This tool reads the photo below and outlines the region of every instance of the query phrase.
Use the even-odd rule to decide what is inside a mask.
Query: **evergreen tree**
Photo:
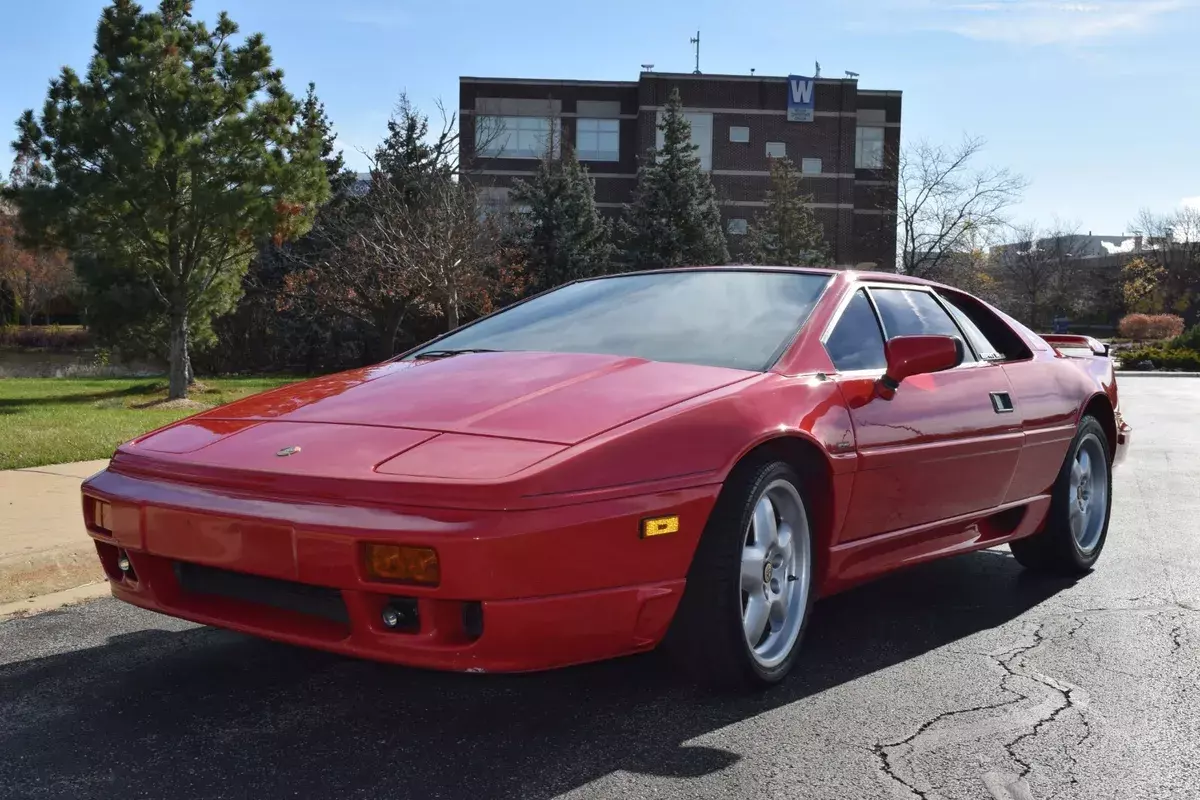
[[[452,180],[456,170],[455,153],[457,146],[457,135],[445,125],[436,137],[430,136],[429,119],[410,102],[406,94],[401,95],[387,124],[387,134],[383,142],[376,149],[374,159],[374,179],[386,179],[410,201],[417,202],[422,200],[429,186]]]
[[[280,242],[302,233],[311,223],[313,208],[329,193],[317,127],[299,124],[300,106],[286,90],[261,33],[234,44],[237,25],[223,12],[212,30],[192,19],[189,0],[162,0],[156,13],[146,13],[131,0],[116,0],[102,11],[93,56],[85,77],[66,67],[52,83],[40,120],[31,109],[20,117],[17,154],[37,159],[35,180],[7,192],[18,204],[25,229],[40,240],[67,248],[75,258],[150,291],[154,307],[134,309],[144,316],[152,312],[167,323],[147,327],[168,332],[171,398],[185,397],[190,377],[189,341],[194,330],[235,305],[249,261],[265,239]]]
[[[415,327],[440,316],[443,330],[457,328],[463,318],[480,307],[489,287],[498,236],[491,222],[480,214],[472,184],[457,179],[457,134],[444,115],[441,131],[431,132],[428,118],[402,96],[388,124],[388,134],[373,155],[370,185],[344,203],[325,206],[305,244],[310,249],[290,248],[301,268],[288,277],[288,293],[317,309],[350,318],[371,331],[373,357],[384,358],[393,355],[399,336],[415,343],[434,331]]]
[[[523,260],[531,292],[543,291],[573,280],[604,274],[612,269],[615,250],[611,242],[611,226],[596,207],[594,184],[571,148],[566,148],[562,158],[557,160],[548,152],[531,180],[518,182],[510,196],[514,203],[527,208],[514,217],[513,247]]]
[[[637,184],[632,202],[628,204],[620,227],[629,261],[637,268],[659,268],[692,265],[717,265],[726,263],[729,256],[715,191],[708,175],[701,168],[696,146],[691,143],[690,125],[682,112],[678,90],[673,90],[658,128],[663,131],[664,141],[661,149],[650,148],[639,166]]]
[[[336,150],[336,136],[333,131],[323,103],[316,96],[314,83],[310,82],[300,108],[299,121],[303,137],[312,136],[320,139],[320,157],[323,164],[332,195],[338,196],[357,179],[354,171],[346,168],[342,150]]]
[[[813,199],[801,191],[801,177],[788,158],[771,159],[769,185],[764,212],[758,215],[748,230],[745,245],[750,264],[790,266],[815,266],[827,264],[829,260],[823,228],[807,205]]]

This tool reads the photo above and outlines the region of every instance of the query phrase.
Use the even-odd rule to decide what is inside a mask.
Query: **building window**
[[[767,142],[765,148],[766,156],[769,158],[786,158],[786,147],[785,143],[779,142]]]
[[[729,129],[729,141],[739,143],[748,143],[750,139],[750,135],[749,128],[744,126],[731,126]]]
[[[732,218],[728,220],[727,227],[727,232],[732,235],[745,235],[748,230],[748,223],[746,219],[742,218]]]
[[[801,169],[802,174],[820,174],[822,171],[822,159],[818,158],[802,158]]]
[[[553,156],[559,156],[560,121],[544,117],[480,116],[476,118],[475,140],[477,153],[482,156],[500,158],[539,159],[545,156],[553,138]]]
[[[482,186],[476,190],[476,198],[478,202],[479,219],[484,219],[491,215],[504,213],[510,209],[510,189],[506,187]]]
[[[856,154],[855,163],[856,169],[881,169],[884,165],[884,128],[880,127],[859,126],[856,131]]]
[[[619,135],[620,121],[616,119],[595,119],[581,118],[577,120],[576,141],[576,153],[579,160],[596,161],[619,161]]]
[[[695,155],[699,158],[701,169],[709,172],[712,168],[713,119],[711,113],[697,112],[684,112],[684,116],[689,122],[691,129],[691,143],[697,147]],[[656,148],[661,150],[664,144],[664,137],[661,126],[663,119],[663,112],[659,111],[657,115],[656,124]]]

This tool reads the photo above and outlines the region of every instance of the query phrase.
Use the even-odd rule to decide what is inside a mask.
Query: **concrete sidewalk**
[[[15,470],[0,471],[0,606],[104,580],[94,547],[84,528],[79,490],[82,480],[105,467],[108,461],[88,461]]]

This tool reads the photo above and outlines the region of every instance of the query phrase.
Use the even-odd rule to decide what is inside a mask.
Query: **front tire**
[[[703,533],[690,569],[686,588],[667,643],[691,674],[708,684],[727,689],[753,689],[778,683],[787,675],[796,659],[813,603],[814,550],[811,523],[799,476],[786,462],[776,461],[739,466],[729,477]]]
[[[1097,561],[1106,541],[1111,511],[1111,451],[1106,433],[1100,423],[1091,415],[1082,419],[1052,491],[1051,507],[1043,530],[1033,536],[1010,543],[1010,548],[1017,561],[1030,570],[1066,576],[1077,576],[1087,573]]]

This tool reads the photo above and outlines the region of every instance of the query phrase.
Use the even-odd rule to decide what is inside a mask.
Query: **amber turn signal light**
[[[436,586],[440,580],[440,566],[436,551],[431,548],[384,544],[366,544],[366,569],[369,577],[392,581],[398,581]]]
[[[110,504],[99,499],[89,498],[90,502],[91,520],[91,524],[93,528],[101,532],[111,535],[112,529],[112,509]]]
[[[663,517],[651,518],[642,520],[641,529],[641,538],[647,538],[679,532],[679,517],[676,515]]]

